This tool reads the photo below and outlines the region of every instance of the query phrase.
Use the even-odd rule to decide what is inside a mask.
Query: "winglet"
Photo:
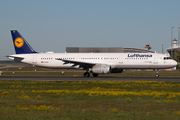
[[[16,54],[22,54],[33,53],[37,53],[37,52],[33,50],[33,49],[23,37],[17,30],[11,30],[11,33],[12,37],[15,50]]]

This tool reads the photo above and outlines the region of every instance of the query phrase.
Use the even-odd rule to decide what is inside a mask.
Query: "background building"
[[[154,51],[144,50],[145,49],[131,48],[115,47],[66,47],[66,52],[69,53],[92,53],[90,52],[95,53],[154,53]]]
[[[143,48],[146,50],[150,50],[151,49],[150,44],[145,44],[147,45]]]
[[[169,55],[173,54],[175,50],[180,50],[180,44],[178,43],[178,39],[177,41],[175,37],[173,41],[173,46],[169,47],[167,50],[167,51]]]

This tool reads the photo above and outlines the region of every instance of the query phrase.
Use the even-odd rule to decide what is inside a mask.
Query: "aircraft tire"
[[[85,72],[84,75],[84,77],[89,77],[90,75],[90,73],[89,72]]]
[[[160,77],[159,76],[159,74],[156,74],[156,78]]]

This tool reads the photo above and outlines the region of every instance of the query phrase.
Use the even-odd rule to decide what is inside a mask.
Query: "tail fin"
[[[32,48],[28,43],[23,37],[17,30],[11,30],[11,33],[12,37],[15,50],[16,54],[21,54],[34,53],[38,53],[32,49]]]

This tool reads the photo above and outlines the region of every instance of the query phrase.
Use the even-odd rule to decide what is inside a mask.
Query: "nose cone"
[[[173,66],[177,66],[177,63],[174,59],[172,63]]]

